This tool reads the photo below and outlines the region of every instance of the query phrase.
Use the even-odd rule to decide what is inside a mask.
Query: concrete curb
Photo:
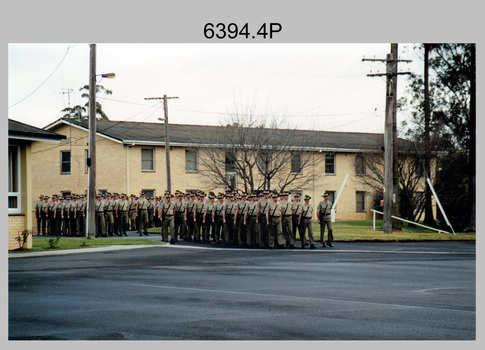
[[[34,257],[51,256],[55,256],[73,254],[89,253],[102,252],[123,250],[136,249],[152,247],[165,247],[170,245],[115,245],[100,247],[87,248],[73,249],[69,249],[50,251],[31,252],[21,253],[9,253],[7,258],[15,258]]]

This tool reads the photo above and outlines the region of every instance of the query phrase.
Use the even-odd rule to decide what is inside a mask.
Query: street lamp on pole
[[[88,171],[88,188],[86,228],[87,232],[86,233],[88,239],[94,239],[96,230],[95,217],[95,209],[94,205],[95,201],[96,171],[96,77],[99,76],[102,78],[115,78],[115,73],[108,73],[96,75],[96,44],[90,44],[90,64],[89,87],[89,153],[87,161]]]

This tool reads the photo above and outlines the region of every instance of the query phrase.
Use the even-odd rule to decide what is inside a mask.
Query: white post
[[[456,236],[455,232],[447,217],[441,204],[429,178],[428,176],[427,181],[434,196],[442,214],[447,224],[452,230],[453,234]]]
[[[345,184],[347,180],[349,175],[347,173],[346,176],[340,188],[334,203],[333,204],[331,211],[331,222],[335,222],[335,208],[339,198],[343,190]]]

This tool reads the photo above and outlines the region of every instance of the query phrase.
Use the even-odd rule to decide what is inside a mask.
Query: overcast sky
[[[113,91],[112,95],[99,94],[97,98],[110,120],[156,122],[164,115],[161,101],[145,100],[150,97],[172,96],[180,98],[169,101],[169,123],[216,125],[226,122],[228,113],[245,113],[254,106],[256,115],[264,117],[277,116],[294,128],[336,131],[383,132],[385,108],[385,77],[367,77],[368,73],[385,72],[385,62],[362,62],[362,58],[385,58],[390,51],[390,44],[210,44],[195,44],[97,44],[97,74],[115,72],[116,79],[104,79],[98,83]],[[84,43],[70,44],[8,44],[8,117],[41,128],[60,118],[65,107],[85,104],[87,100],[82,98],[79,89],[89,83],[89,45]],[[413,60],[412,64],[400,63],[399,70],[422,73],[422,61],[413,49],[414,44],[399,44],[399,58]],[[403,75],[398,78],[398,97],[404,96],[407,85],[407,76]],[[398,124],[409,116],[409,112],[398,113]]]

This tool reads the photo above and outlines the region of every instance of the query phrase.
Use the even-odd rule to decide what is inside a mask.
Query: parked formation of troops
[[[279,193],[266,191],[256,194],[220,193],[216,195],[212,192],[194,191],[186,193],[177,190],[173,195],[166,190],[163,197],[152,197],[146,198],[143,192],[139,196],[114,193],[98,194],[95,201],[96,237],[127,236],[127,231],[137,230],[140,236],[148,234],[148,228],[160,227],[162,240],[174,244],[179,240],[222,244],[232,247],[263,248],[285,248],[294,249],[298,231],[302,249],[309,245],[311,249],[316,249],[312,221],[314,209],[307,194],[300,203],[300,196],[296,194],[293,201],[289,200],[290,193],[286,192]],[[39,234],[75,236],[84,236],[86,229],[86,199],[84,195],[72,195],[65,198],[54,194],[51,198],[42,195],[35,209]],[[332,205],[326,192],[317,208],[317,216],[320,223],[322,247],[333,246],[333,232],[331,220]],[[323,238],[327,227],[327,245]]]

